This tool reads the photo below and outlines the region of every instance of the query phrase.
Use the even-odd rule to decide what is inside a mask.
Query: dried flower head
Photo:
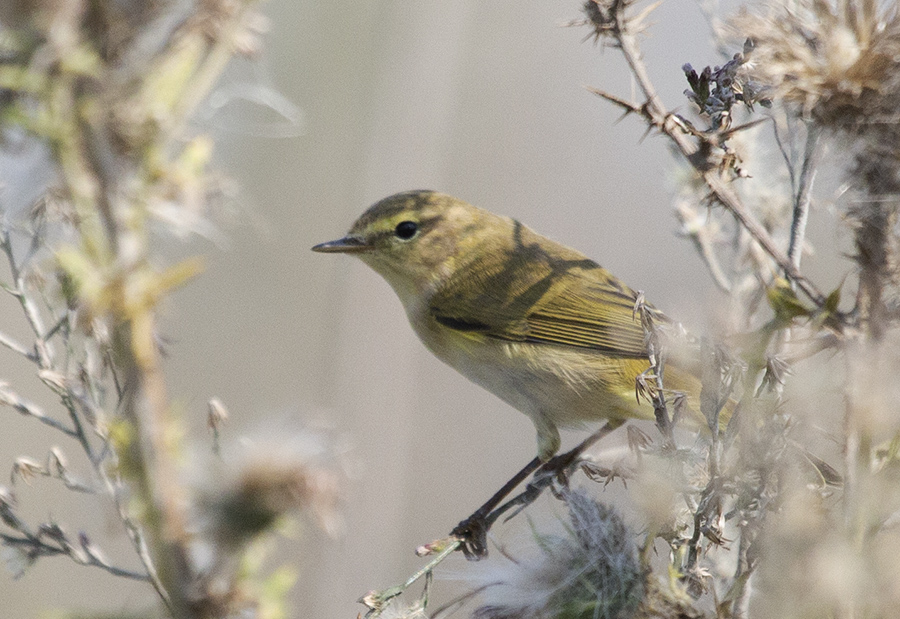
[[[583,5],[583,11],[585,15],[585,19],[583,23],[590,25],[594,31],[591,37],[596,42],[600,39],[606,36],[611,36],[615,31],[616,27],[615,18],[611,2],[600,2],[593,0],[586,0]]]
[[[593,33],[586,38],[593,38],[595,43],[602,39],[608,39],[614,41],[618,35],[624,32],[631,34],[641,33],[647,28],[646,19],[659,5],[659,3],[652,3],[636,13],[629,10],[638,2],[635,0],[585,0],[582,6],[582,11],[586,17],[582,20],[575,20],[569,25],[588,25],[593,29]]]
[[[749,54],[752,50],[752,43],[748,40],[744,46],[744,52],[736,54],[722,66],[706,67],[699,73],[688,63],[682,67],[690,87],[684,91],[685,96],[697,106],[701,114],[709,117],[711,131],[726,130],[731,127],[733,108],[740,103],[752,111],[755,102],[767,108],[772,104],[767,97],[767,88],[756,82],[744,68]]]
[[[222,458],[204,469],[215,468],[215,472],[195,485],[197,525],[203,537],[221,550],[238,547],[274,525],[282,517],[293,511],[305,511],[311,513],[326,532],[333,535],[340,526],[337,509],[341,494],[341,475],[328,461],[324,439],[304,433],[298,433],[284,437],[248,440],[236,448],[222,449]]]
[[[777,97],[798,107],[802,114],[829,128],[857,132],[873,125],[900,120],[900,14],[895,3],[851,2],[838,3],[827,0],[768,0],[756,12],[743,11],[726,26],[733,35],[753,41],[751,73],[761,82],[770,86]]]
[[[582,491],[564,490],[562,494],[569,512],[570,523],[564,535],[536,534],[537,550],[526,558],[514,558],[507,552],[504,561],[480,573],[483,603],[473,614],[478,619],[547,619],[551,618],[618,619],[634,616],[644,596],[643,576],[631,533],[613,508],[598,502]]]

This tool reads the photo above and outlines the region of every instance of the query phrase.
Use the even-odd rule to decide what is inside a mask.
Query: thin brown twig
[[[701,157],[703,149],[690,139],[684,121],[666,109],[650,79],[640,51],[639,45],[625,14],[627,3],[622,0],[616,0],[613,4],[615,27],[612,33],[646,101],[640,106],[596,89],[589,89],[594,93],[634,113],[638,113],[653,127],[671,139],[685,158],[708,186],[714,198],[735,216],[741,224],[770,257],[799,288],[818,306],[823,306],[827,298],[794,265],[788,257],[777,245],[763,225],[750,213],[734,190],[717,169],[709,165],[705,158]]]

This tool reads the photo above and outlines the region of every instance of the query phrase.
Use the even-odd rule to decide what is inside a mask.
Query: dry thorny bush
[[[13,463],[9,486],[0,486],[0,543],[5,564],[18,576],[41,557],[57,555],[131,579],[146,581],[158,594],[160,608],[145,615],[186,617],[283,616],[284,591],[293,578],[288,569],[269,570],[261,560],[260,536],[288,512],[306,508],[327,531],[333,529],[341,479],[320,437],[299,431],[294,435],[267,436],[239,445],[217,439],[228,412],[215,397],[209,400],[208,420],[214,437],[202,462],[179,467],[189,448],[179,440],[181,421],[166,392],[157,309],[172,290],[187,283],[202,268],[198,258],[173,259],[171,238],[187,238],[209,230],[209,211],[222,203],[227,185],[207,169],[212,143],[187,123],[234,54],[254,55],[264,21],[251,0],[201,0],[197,2],[45,1],[2,3],[0,15],[0,113],[6,178],[15,186],[5,187],[0,241],[9,269],[2,288],[18,302],[28,327],[28,341],[4,328],[0,343],[34,368],[60,410],[49,411],[6,382],[0,383],[0,403],[57,432],[61,441],[46,458],[20,457]],[[37,475],[60,480],[69,490],[89,493],[114,506],[135,553],[139,569],[125,569],[108,559],[86,532],[70,530],[54,520],[30,522],[20,504],[23,486]],[[38,195],[31,208],[18,209],[12,198]],[[25,174],[34,163],[44,174]],[[80,451],[77,465],[66,456]],[[20,186],[38,178],[39,186]]]
[[[364,597],[370,617],[435,617],[470,603],[479,619],[523,617],[889,617],[900,604],[898,555],[900,416],[896,412],[898,284],[896,218],[900,169],[900,18],[895,4],[865,0],[770,0],[749,5],[725,21],[712,20],[723,63],[700,71],[684,65],[692,116],[668,111],[649,79],[639,45],[654,7],[623,0],[586,0],[579,25],[590,29],[589,39],[622,52],[640,93],[634,102],[600,90],[591,90],[669,140],[683,167],[675,213],[727,301],[718,326],[691,344],[700,353],[703,382],[702,407],[712,431],[698,437],[677,429],[679,395],[665,390],[665,359],[675,345],[639,307],[655,372],[635,388],[656,407],[659,432],[628,429],[628,454],[616,460],[582,457],[564,478],[542,479],[518,506],[525,510],[545,486],[567,514],[556,531],[535,524],[526,547],[501,546],[472,574],[472,595],[443,609],[427,609],[427,596],[402,604],[397,597],[408,585]],[[157,240],[195,229],[222,189],[207,169],[209,141],[186,130],[185,123],[232,53],[253,54],[260,20],[250,1],[214,0],[178,5],[183,13],[172,18],[165,3],[44,2],[5,4],[0,22],[0,110],[5,151],[26,140],[41,142],[55,173],[27,215],[4,210],[1,244],[11,271],[4,288],[19,304],[32,334],[28,344],[0,332],[0,343],[33,366],[64,414],[46,412],[7,383],[0,384],[0,403],[70,438],[93,468],[85,480],[68,465],[64,449],[52,448],[45,460],[22,457],[13,462],[12,485],[0,488],[3,556],[17,574],[42,556],[56,555],[150,583],[175,616],[215,617],[262,610],[266,603],[239,566],[251,541],[289,508],[308,506],[326,527],[333,524],[336,475],[322,466],[319,443],[261,448],[258,454],[228,455],[224,481],[179,482],[166,393],[155,324],[158,303],[199,269],[194,259],[161,268]],[[54,522],[26,523],[17,510],[16,485],[36,475],[56,478],[72,491],[93,493],[114,503],[143,568],[133,572],[113,565],[84,533],[73,534]],[[805,231],[812,216],[830,219],[849,249],[818,256],[838,274],[824,289],[800,268],[812,248]],[[614,509],[601,501],[608,485],[624,487],[628,505]],[[210,423],[217,430],[225,407],[211,400]],[[817,190],[816,179],[843,183],[829,195]],[[435,561],[422,571],[430,584]]]

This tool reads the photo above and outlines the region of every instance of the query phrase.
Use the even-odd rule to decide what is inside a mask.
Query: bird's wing
[[[527,317],[528,331],[527,341],[536,343],[559,344],[598,350],[619,357],[646,358],[645,332],[635,311],[636,294],[599,266],[592,269],[583,269],[569,274],[557,289],[555,294],[547,296]]]
[[[535,234],[523,227],[514,233],[515,243],[494,249],[503,259],[490,261],[485,267],[458,269],[459,275],[449,278],[431,298],[429,307],[432,315],[440,324],[459,331],[480,333],[494,338],[543,344],[564,345],[601,351],[618,357],[645,358],[644,329],[634,311],[637,295],[604,269],[579,253],[552,242],[534,243]]]

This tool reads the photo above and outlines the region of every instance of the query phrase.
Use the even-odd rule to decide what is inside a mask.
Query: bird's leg
[[[569,468],[587,449],[600,440],[625,423],[620,420],[607,420],[605,424],[585,439],[574,448],[569,451],[554,457],[547,462],[540,468],[540,472],[555,472],[564,474]]]
[[[555,478],[564,477],[585,450],[620,426],[624,423],[620,421],[609,421],[571,450],[556,456],[545,462],[536,457],[514,476],[484,504],[470,516],[462,521],[451,531],[451,535],[458,538],[462,543],[460,547],[468,560],[479,560],[488,555],[486,535],[493,523],[504,513],[513,507],[519,505],[520,509],[536,500],[543,490],[550,485]],[[533,472],[535,476],[523,492],[502,505],[499,503]]]
[[[508,481],[478,509],[471,515],[462,521],[451,531],[451,535],[458,538],[462,541],[462,549],[467,559],[472,560],[479,560],[487,555],[486,535],[489,528],[487,518],[490,514],[500,503],[516,487],[544,463],[536,456]]]

